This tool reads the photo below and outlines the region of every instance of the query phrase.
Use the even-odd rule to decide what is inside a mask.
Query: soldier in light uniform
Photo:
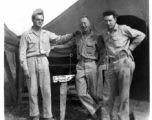
[[[102,43],[101,37],[92,31],[90,27],[91,27],[91,24],[87,16],[82,16],[79,20],[79,25],[82,32],[80,35],[78,35],[71,41],[67,44],[63,45],[54,46],[54,49],[59,49],[63,48],[76,46],[77,55],[78,63],[76,66],[76,72],[77,70],[76,77],[76,88],[78,96],[80,100],[85,107],[89,112],[91,114],[88,114],[87,119],[88,120],[94,120],[101,119],[98,117],[99,113],[98,110],[100,106],[97,95],[97,61],[99,56],[103,56],[104,54],[104,48]]]
[[[75,34],[68,34],[61,36],[57,35],[54,33],[44,30],[41,28],[43,24],[44,18],[43,10],[41,9],[37,9],[33,12],[32,17],[33,26],[30,29],[22,34],[20,42],[19,51],[19,55],[20,63],[24,71],[27,80],[27,84],[29,92],[29,103],[30,115],[33,120],[39,120],[40,116],[38,104],[38,95],[37,97],[38,91],[38,87],[39,85],[41,90],[43,101],[43,116],[44,120],[55,120],[55,119],[52,114],[51,92],[50,85],[51,81],[50,80],[49,63],[47,57],[48,56],[51,49],[50,42],[51,42],[55,44],[62,44],[68,41],[78,33],[78,32],[73,33]]]
[[[105,73],[105,82],[104,82],[102,98],[103,99],[102,112],[102,120],[129,120],[129,105],[130,87],[133,76],[133,73],[135,68],[135,64],[134,59],[131,52],[144,40],[145,36],[145,34],[141,32],[126,25],[119,25],[115,22],[117,22],[117,14],[112,10],[108,10],[103,13],[104,20],[106,25],[107,25],[107,29],[102,33],[102,35],[106,49],[109,65],[108,69]],[[114,102],[117,94],[117,91],[119,91],[119,98],[120,104],[117,112],[113,116],[112,111],[114,106]],[[133,39],[131,43],[130,40]]]

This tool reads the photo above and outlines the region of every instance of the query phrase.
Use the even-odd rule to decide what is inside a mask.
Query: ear
[[[115,21],[117,22],[117,17],[115,17]]]
[[[91,24],[89,20],[88,21],[88,25],[91,26]]]
[[[32,19],[32,23],[34,23],[34,19]]]

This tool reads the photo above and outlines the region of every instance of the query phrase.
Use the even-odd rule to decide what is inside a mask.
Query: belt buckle
[[[117,58],[111,57],[109,59],[109,63],[111,63],[117,61]]]
[[[86,59],[86,62],[91,62],[91,60],[90,59]]]
[[[79,63],[80,63],[84,62],[83,59],[79,59]]]
[[[79,61],[84,62],[85,62],[85,59],[83,59]]]
[[[84,61],[85,63],[90,61],[88,60],[90,59],[83,59],[83,63]]]
[[[90,59],[80,59],[80,62],[92,62],[92,60]]]
[[[43,57],[45,55],[40,54],[38,55],[36,56],[38,57]]]
[[[41,57],[41,54],[40,54],[38,55],[37,56],[37,57]]]
[[[94,60],[90,59],[87,59],[86,62],[92,62]]]

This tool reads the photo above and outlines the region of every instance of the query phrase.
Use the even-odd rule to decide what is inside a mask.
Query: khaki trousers
[[[76,79],[76,85],[77,93],[79,98],[82,103],[90,113],[91,114],[93,115],[99,107],[97,100],[97,92],[96,94],[97,90],[97,67],[95,61],[91,62],[79,62],[76,67],[77,72]]]
[[[29,80],[28,78],[27,83],[27,84],[29,92],[29,102],[30,116],[35,116],[39,115],[38,98],[38,87],[39,85],[41,90],[43,101],[43,116],[44,118],[48,118],[52,117],[52,112],[51,97],[50,80],[49,63],[47,57],[43,56],[44,57],[31,57],[27,59],[27,63],[31,79]]]
[[[112,63],[109,65],[109,69],[105,72],[105,80],[103,88],[103,95],[102,116],[102,120],[129,120],[129,105],[130,87],[133,76],[133,72],[135,68],[135,64],[130,57],[125,57],[117,61]],[[120,104],[118,110],[117,112],[116,110],[116,114],[113,114],[113,110],[115,98],[116,98],[117,94],[119,94],[119,100]]]

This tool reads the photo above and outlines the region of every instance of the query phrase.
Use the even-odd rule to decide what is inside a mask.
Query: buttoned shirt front
[[[126,25],[120,25],[116,24],[112,32],[110,34],[109,30],[105,30],[102,34],[105,44],[107,51],[108,56],[113,57],[119,56],[119,52],[122,50],[127,50],[129,49],[133,51],[140,43],[145,37],[145,34],[135,29],[133,29],[130,27]],[[131,44],[130,43],[130,39],[133,38],[133,40]]]
[[[24,70],[27,70],[28,69],[27,64],[27,60],[25,60],[29,57],[35,56],[38,55],[43,55],[41,54],[48,56],[51,49],[51,47],[50,43],[58,44],[62,44],[66,42],[72,38],[73,37],[72,34],[68,34],[61,36],[57,35],[54,33],[44,30],[41,29],[41,32],[39,37],[32,29],[31,27],[31,29],[23,33],[21,37],[20,43],[20,47],[19,49],[21,66],[22,66]]]
[[[70,47],[71,46],[74,46],[75,44],[77,52],[77,57],[78,61],[80,59],[90,59],[97,60],[98,58],[98,54],[102,54],[104,51],[104,47],[102,43],[99,42],[103,42],[102,41],[99,36],[100,35],[95,34],[92,30],[91,32],[87,37],[82,34],[78,35],[74,40],[69,42]]]

